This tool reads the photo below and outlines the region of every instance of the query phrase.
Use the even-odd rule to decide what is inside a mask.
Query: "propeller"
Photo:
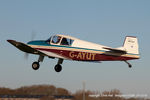
[[[36,36],[36,32],[32,30],[31,35],[31,41],[33,41]],[[29,53],[25,53],[24,55],[24,59],[26,59],[27,60],[29,56]]]
[[[32,42],[33,41],[36,35],[36,32],[32,30],[31,37]]]
[[[29,56],[29,54],[28,53],[24,53],[24,59],[26,59],[27,60]]]

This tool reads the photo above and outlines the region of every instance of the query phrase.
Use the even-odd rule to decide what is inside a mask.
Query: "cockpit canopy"
[[[56,35],[51,37],[46,41],[49,42],[51,44],[58,45],[62,45],[71,46],[74,40],[64,36],[58,35]]]

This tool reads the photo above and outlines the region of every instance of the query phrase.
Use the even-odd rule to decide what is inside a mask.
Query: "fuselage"
[[[103,48],[108,46],[105,46],[89,42],[78,39],[73,37],[62,35],[56,35],[58,39],[59,36],[59,41],[58,43],[56,38],[54,41],[55,36],[53,36],[49,39],[45,41],[34,41],[28,42],[28,45],[35,49],[40,51],[41,52],[42,52],[50,57],[54,57],[59,58],[72,60],[83,61],[124,61],[128,60],[137,59],[139,58],[139,55],[135,54],[128,53],[124,54],[117,53],[113,52],[109,52],[109,50]],[[68,40],[66,41],[70,43],[68,44],[62,43],[65,41],[63,40]]]

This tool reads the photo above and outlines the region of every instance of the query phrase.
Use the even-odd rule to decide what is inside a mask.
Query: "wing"
[[[49,56],[45,54],[27,45],[23,43],[15,41],[16,40],[6,40],[20,50],[27,53],[36,54],[45,56]]]
[[[124,54],[128,53],[124,50],[114,48],[104,47],[102,48],[106,49],[111,51],[109,52],[119,53]]]

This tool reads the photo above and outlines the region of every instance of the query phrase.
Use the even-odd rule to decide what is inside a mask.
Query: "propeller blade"
[[[24,56],[25,59],[27,60],[29,56],[29,54],[27,53],[25,53]]]
[[[31,36],[31,41],[33,41],[36,36],[36,32],[33,30],[32,29]],[[29,56],[29,53],[25,53],[24,55],[24,59],[26,59],[27,60]]]
[[[31,35],[31,40],[33,41],[36,35],[36,32],[32,30]]]

